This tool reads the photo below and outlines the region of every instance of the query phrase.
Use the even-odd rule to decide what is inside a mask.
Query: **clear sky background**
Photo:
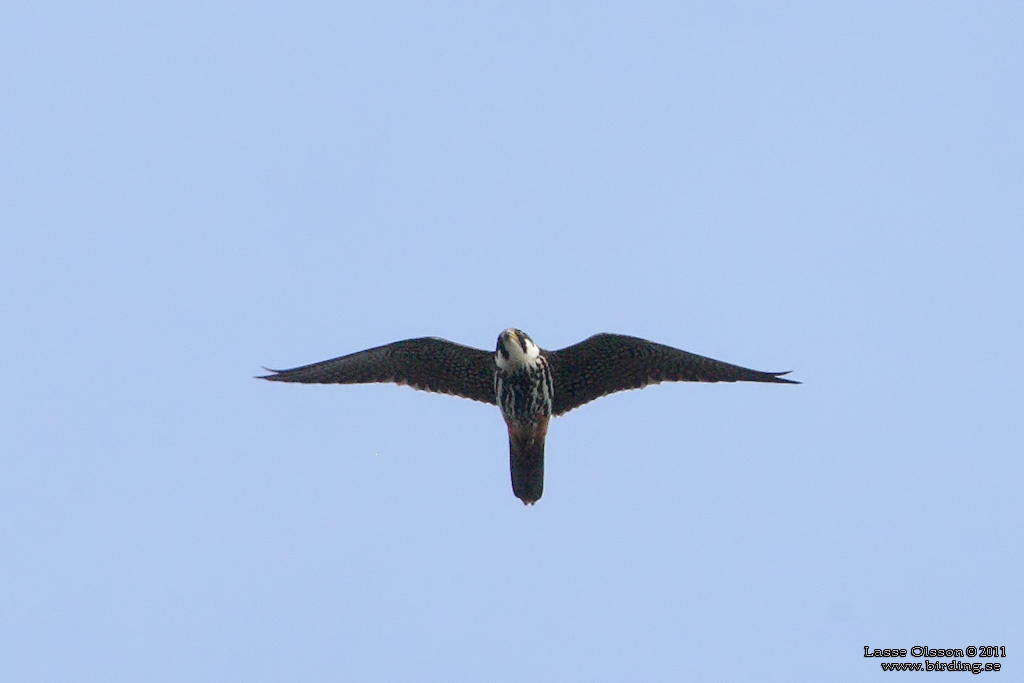
[[[689,3],[677,2],[4,3],[0,20],[0,681],[890,681],[862,647],[1005,645],[1003,681],[1024,675],[1024,465],[1024,7],[1019,2]],[[495,407],[391,386],[292,386],[253,381],[261,366],[290,367],[409,337],[434,335],[486,349],[511,325],[553,350],[601,331],[628,333],[765,371],[792,370],[802,386],[670,384],[604,398],[551,423],[544,499],[527,509],[511,493],[505,428]]]

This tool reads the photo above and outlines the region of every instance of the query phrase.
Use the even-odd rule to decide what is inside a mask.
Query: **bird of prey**
[[[544,447],[550,417],[559,416],[607,394],[673,381],[722,382],[744,381],[799,384],[783,377],[787,372],[760,372],[631,336],[602,333],[557,351],[541,350],[527,334],[513,327],[500,333],[494,354],[434,337],[403,340],[321,362],[286,370],[270,370],[273,374],[260,377],[269,381],[328,384],[393,383],[425,391],[449,394],[499,406],[507,426],[510,446],[510,464],[513,493],[527,505],[533,505],[543,495]]]

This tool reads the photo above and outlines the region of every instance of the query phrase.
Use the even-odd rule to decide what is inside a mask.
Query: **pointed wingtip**
[[[802,382],[782,377],[784,375],[788,375],[793,371],[784,371],[786,372],[768,373],[774,376],[774,381],[780,383],[802,384]]]
[[[282,372],[281,370],[272,369],[265,366],[259,366],[264,370],[274,374],[259,376],[254,376],[253,379],[263,379],[267,380],[274,381],[278,374]]]

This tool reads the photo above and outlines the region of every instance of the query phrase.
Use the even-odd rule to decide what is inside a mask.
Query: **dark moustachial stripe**
[[[527,348],[526,337],[521,334],[517,334],[516,339],[524,354],[528,353],[527,352]]]

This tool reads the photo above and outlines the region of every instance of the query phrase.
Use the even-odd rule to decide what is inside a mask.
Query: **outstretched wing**
[[[431,337],[405,340],[317,363],[286,370],[270,370],[275,374],[259,377],[272,381],[327,384],[394,383],[426,391],[449,394],[496,405],[494,382],[495,364],[492,353],[437,338]]]
[[[786,383],[800,384],[779,376],[787,373],[770,373],[757,371],[730,364],[631,336],[602,333],[593,336],[577,344],[547,353],[554,383],[553,415],[561,415],[607,394],[668,381],[730,382],[743,381]]]

